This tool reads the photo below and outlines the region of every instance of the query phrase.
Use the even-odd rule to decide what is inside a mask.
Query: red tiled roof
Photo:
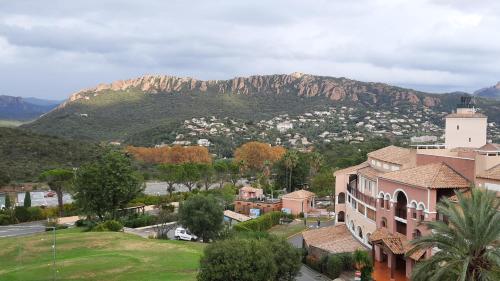
[[[412,150],[407,148],[403,148],[391,145],[375,151],[368,153],[368,157],[370,157],[386,162],[402,165],[409,163],[412,159]]]
[[[398,171],[390,172],[380,176],[380,178],[388,180],[431,189],[446,188],[466,188],[470,186],[469,182],[466,178],[459,174],[446,164],[444,163],[433,163],[416,167]]]
[[[385,228],[378,228],[370,237],[370,242],[375,243],[383,243],[392,253],[397,254],[406,254],[415,247],[408,241],[405,235],[398,233],[391,233]],[[418,261],[423,255],[426,251],[426,249],[418,249],[408,257]]]
[[[369,165],[367,162],[363,162],[363,163],[353,166],[339,170],[335,171],[334,174],[336,176],[340,174],[344,174],[355,173],[360,169],[366,167],[370,166]]]
[[[483,178],[496,180],[500,180],[500,164],[497,165],[479,174],[477,177]]]
[[[358,170],[358,174],[360,174],[368,178],[375,180],[381,175],[385,173],[383,172],[373,168],[371,166],[367,166],[369,167],[362,168]]]
[[[316,196],[315,195],[315,193],[309,191],[303,190],[300,190],[296,191],[283,195],[282,198],[287,199],[304,199],[312,197]]]
[[[304,241],[306,245],[311,246],[322,249],[331,253],[335,253],[352,252],[358,249],[366,249],[362,244],[355,239],[345,225],[339,225],[335,226],[332,226],[306,231],[302,233]]]

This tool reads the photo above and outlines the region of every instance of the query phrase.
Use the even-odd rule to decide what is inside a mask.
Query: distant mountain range
[[[488,88],[483,88],[474,92],[474,95],[481,97],[493,99],[500,100],[500,82],[498,82],[495,86],[487,87]]]
[[[195,117],[217,116],[221,118],[227,117],[253,121],[274,117],[281,114],[300,114],[312,110],[319,110],[331,107],[349,106],[363,110],[377,109],[391,111],[396,108],[411,115],[411,111],[404,108],[430,108],[439,117],[442,112],[450,112],[459,102],[461,94],[432,94],[380,83],[370,83],[340,78],[293,73],[274,75],[258,75],[247,77],[238,77],[227,80],[216,80],[204,81],[190,78],[160,75],[150,75],[128,80],[117,81],[110,84],[104,84],[77,92],[55,109],[33,122],[22,126],[36,132],[80,139],[105,140],[126,140],[138,136],[145,137],[155,131],[170,131],[180,122]],[[500,102],[487,101],[482,98],[476,98],[477,106],[494,121],[500,124]]]
[[[39,99],[37,98],[26,98],[3,95],[0,95],[0,119],[7,120],[16,120],[25,121],[32,120],[37,118],[41,115],[55,108],[60,102],[56,101]]]

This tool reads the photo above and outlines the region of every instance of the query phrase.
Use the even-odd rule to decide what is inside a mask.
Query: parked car
[[[195,241],[199,238],[197,236],[189,232],[190,231],[186,229],[181,227],[177,227],[175,231],[174,234],[175,239],[182,240],[191,241]]]

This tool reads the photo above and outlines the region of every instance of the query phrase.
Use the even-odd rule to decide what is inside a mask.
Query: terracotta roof
[[[487,118],[487,116],[483,114],[479,113],[452,113],[447,115],[446,114],[446,118]]]
[[[461,175],[456,172],[445,163],[433,163],[403,170],[391,172],[382,175],[380,178],[410,185],[433,189],[444,188],[466,188],[470,186],[469,181]]]
[[[375,180],[381,175],[385,173],[383,172],[373,168],[371,166],[367,166],[369,167],[362,168],[358,170],[358,174],[360,174],[368,178]]]
[[[247,192],[254,192],[263,191],[263,190],[259,188],[255,188],[250,186],[245,186],[239,189]]]
[[[412,149],[403,148],[391,145],[375,151],[368,153],[368,156],[382,161],[401,165],[409,163],[412,159]]]
[[[230,210],[225,210],[224,212],[224,216],[225,216],[238,221],[241,222],[243,222],[251,219],[251,218],[245,215],[234,212]]]
[[[370,237],[370,242],[377,243],[377,242],[382,243],[394,254],[405,254],[415,247],[410,243],[405,235],[398,233],[391,233],[385,228],[378,228]],[[423,255],[426,251],[426,249],[419,249],[410,255],[410,259],[411,258],[415,260],[419,260]]]
[[[487,144],[479,148],[479,150],[486,151],[500,151],[500,144],[490,143]]]
[[[289,199],[304,199],[315,196],[315,193],[309,191],[303,190],[298,190],[284,195],[282,198]]]
[[[363,162],[363,163],[353,166],[339,170],[335,171],[334,174],[336,176],[339,174],[341,174],[356,173],[359,169],[370,166],[369,165],[368,162]]]
[[[500,164],[497,165],[479,174],[477,177],[483,178],[496,180],[500,180]]]
[[[322,249],[331,253],[335,253],[352,252],[358,249],[366,249],[362,244],[355,239],[347,228],[344,224],[341,225],[325,227],[313,230],[306,231],[302,233],[304,241],[306,245],[316,247]]]

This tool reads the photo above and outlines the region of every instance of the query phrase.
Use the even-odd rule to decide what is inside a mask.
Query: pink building
[[[307,213],[313,210],[314,206],[315,194],[311,192],[304,190],[297,190],[299,191],[292,192],[287,194],[282,197],[282,209],[290,209],[291,214],[295,215],[299,215],[301,213]]]
[[[251,187],[252,186],[246,186],[239,189],[239,198],[243,200],[246,200],[255,198],[259,198],[263,197],[263,189]]]
[[[446,117],[445,144],[425,145],[408,148],[390,146],[369,153],[365,162],[355,166],[336,171],[335,203],[336,219],[338,224],[345,224],[353,237],[372,250],[375,260],[387,268],[390,275],[388,279],[393,279],[395,275],[409,277],[416,262],[432,255],[431,250],[417,252],[408,257],[404,255],[410,250],[409,241],[418,236],[428,234],[428,230],[418,223],[422,221],[447,220],[436,211],[436,205],[442,198],[453,197],[456,190],[466,190],[473,185],[500,193],[500,145],[486,142],[486,116],[478,113],[469,105],[463,105],[464,107]]]

